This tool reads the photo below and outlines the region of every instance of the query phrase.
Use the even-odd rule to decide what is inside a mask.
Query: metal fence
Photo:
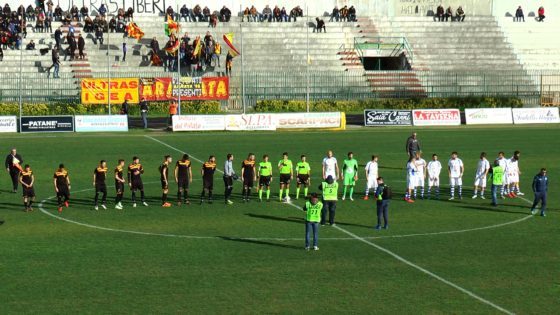
[[[229,109],[238,110],[244,107],[252,107],[257,100],[271,99],[294,100],[345,100],[379,98],[457,97],[519,97],[528,105],[560,105],[560,71],[537,71],[533,72],[517,71],[465,72],[417,71],[341,71],[337,72],[315,71],[277,71],[272,69],[268,72],[240,72],[230,78],[230,101],[223,103]],[[45,103],[52,104],[60,102],[80,103],[81,79],[75,77],[70,73],[60,73],[60,79],[49,78],[47,73],[13,73],[1,72],[0,77],[0,102]],[[178,73],[146,71],[93,75],[97,78],[124,78],[179,77]],[[215,76],[216,74],[208,73],[203,76]]]

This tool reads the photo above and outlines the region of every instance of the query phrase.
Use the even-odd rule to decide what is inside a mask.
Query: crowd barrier
[[[433,109],[411,110],[368,109],[364,111],[364,126],[368,127],[383,126],[454,126],[462,124],[461,113],[458,109]],[[510,124],[537,124],[560,123],[559,107],[547,107],[545,108],[487,108],[465,109],[464,114],[464,123],[468,125],[487,125]]]

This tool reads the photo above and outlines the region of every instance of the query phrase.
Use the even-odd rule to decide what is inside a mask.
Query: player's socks
[[[279,199],[282,200],[283,193],[283,189],[280,189],[279,195]]]
[[[264,189],[259,189],[258,196],[259,194],[259,199],[262,200],[263,190]]]
[[[163,193],[162,196],[162,202],[164,205],[167,201],[167,193]]]
[[[475,188],[473,194],[473,196],[477,196],[478,192],[478,190],[479,189]]]
[[[414,199],[418,198],[417,197],[417,190],[415,187],[413,193]]]
[[[26,211],[29,207],[27,201],[24,200],[23,204],[24,204],[25,209]]]
[[[307,185],[304,189],[304,197],[307,197],[308,195],[308,189]]]
[[[285,197],[288,198],[289,198],[289,194],[290,190],[288,187],[286,190],[285,188]]]
[[[344,200],[346,196],[347,190],[347,186],[344,186],[342,199]]]
[[[353,199],[353,196],[354,188],[352,185],[349,190],[349,198],[352,199]]]
[[[366,197],[369,196],[369,188],[366,188],[365,191],[365,195]]]
[[[299,199],[300,192],[300,188],[298,188],[300,187],[296,188],[296,199]]]
[[[29,200],[28,201],[28,207],[31,208],[33,203],[33,199]]]
[[[177,194],[177,199],[179,202],[183,199],[182,198],[181,199],[182,195],[180,191],[178,191]]]
[[[266,192],[266,195],[267,201],[270,197],[270,190],[269,188]]]
[[[421,198],[424,199],[424,195],[425,189],[422,185],[421,190]]]
[[[459,198],[462,198],[462,185],[459,185],[458,188],[458,192]]]
[[[455,194],[455,186],[452,185],[450,188],[450,194],[451,198],[454,198]]]
[[[133,191],[131,194],[131,198],[133,203],[136,203],[136,192]]]
[[[141,190],[140,194],[141,192],[141,201],[144,202],[145,200],[145,194],[143,190]]]

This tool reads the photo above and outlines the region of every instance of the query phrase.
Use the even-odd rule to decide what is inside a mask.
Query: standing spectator
[[[116,31],[117,23],[115,18],[114,16],[110,19],[109,24],[109,31],[112,33]]]
[[[62,38],[62,32],[60,28],[60,27],[55,31],[54,35],[55,41],[55,47],[60,50]]]
[[[52,33],[52,17],[48,16],[47,16],[44,21],[44,28],[45,32]]]
[[[504,174],[505,172],[504,168],[500,165],[500,161],[495,159],[493,168],[491,170],[490,177],[492,181],[491,193],[492,195],[492,205],[496,207],[498,205],[497,202],[497,197],[498,189],[503,187]]]
[[[3,60],[4,55],[2,47],[0,45],[0,61],[4,61]]]
[[[545,168],[541,168],[540,173],[534,177],[532,185],[532,189],[535,195],[534,201],[531,210],[531,214],[536,214],[536,208],[540,201],[541,205],[541,211],[540,215],[544,217],[546,216],[547,195],[548,187],[548,182],[547,171]]]
[[[542,23],[545,18],[545,11],[544,7],[540,6],[542,7],[539,7],[538,12],[538,16],[537,21]]]
[[[435,17],[439,20],[437,21],[443,22],[444,20],[444,14],[445,12],[443,6],[441,4],[437,7],[436,11],[436,15]]]
[[[182,17],[187,23],[187,19],[188,17],[190,23],[191,18],[190,20],[189,10],[186,5],[183,5],[180,9],[180,15],[179,21],[180,23]]]
[[[305,203],[303,210],[305,213],[305,250],[310,250],[310,237],[311,229],[313,232],[313,250],[319,250],[318,243],[318,237],[319,223],[321,219],[323,204],[319,201],[316,193],[311,193],[310,200]]]
[[[148,104],[145,98],[146,97],[142,97],[140,104],[139,103],[140,108],[141,116],[143,123],[143,128],[146,129],[148,128],[148,122],[147,118],[148,114]]]
[[[421,148],[419,140],[417,138],[417,133],[413,132],[411,136],[407,139],[406,144],[406,151],[409,156],[409,158],[416,157],[416,153],[421,152]]]
[[[125,15],[126,20],[129,22],[132,20],[133,20],[134,14],[134,9],[131,7],[129,7],[126,12]]]
[[[78,39],[78,44],[79,58],[83,60],[84,58],[85,40],[80,33]]]
[[[523,11],[521,6],[519,6],[516,11],[514,19],[514,22],[520,22],[522,19],[524,23],[525,22],[524,15]]]
[[[11,152],[7,156],[5,162],[5,166],[7,171],[11,178],[13,188],[12,192],[17,193],[20,172],[22,171],[21,165],[23,162],[22,156],[18,154],[16,148],[12,148]]]
[[[165,20],[166,22],[169,18],[170,19],[174,20],[175,14],[174,16],[174,11],[172,6],[168,6],[168,8],[166,10],[166,15]]]
[[[122,115],[126,115],[128,116],[129,111],[129,107],[128,100],[125,100],[121,106],[120,114]]]
[[[383,217],[384,224],[382,229],[388,229],[388,212],[390,199],[392,198],[392,192],[390,187],[384,184],[384,181],[382,177],[378,177],[377,182],[378,186],[376,190],[375,195],[377,210],[377,224],[375,228],[377,230],[381,230],[381,217]]]
[[[176,99],[173,99],[169,104],[169,119],[168,126],[170,126],[171,127],[173,122],[172,119],[174,115],[177,115],[178,111],[178,104]]]
[[[101,17],[105,17],[107,12],[107,8],[106,8],[105,4],[101,4],[101,6],[100,6],[98,11],[101,16]]]
[[[453,20],[453,12],[451,6],[450,6],[446,9],[445,14],[445,20],[446,22],[449,21],[450,18],[452,22]]]
[[[103,45],[104,40],[103,35],[103,28],[101,27],[97,27],[95,33],[96,42],[97,42],[101,45]]]
[[[48,68],[48,76],[50,76],[50,71],[53,67],[54,69],[53,78],[59,78],[59,74],[60,60],[59,51],[57,47],[55,47],[52,49],[52,53],[51,57],[52,59],[52,63],[51,67]]]
[[[329,22],[333,22],[334,21],[339,22],[340,16],[340,11],[336,5],[332,11],[331,16]]]
[[[460,22],[464,22],[465,17],[465,13],[462,7],[463,6],[459,6],[456,12],[456,21]]]
[[[323,209],[321,215],[321,225],[325,225],[327,217],[327,211],[329,215],[329,222],[331,226],[335,226],[335,216],[336,206],[338,198],[338,184],[333,177],[329,175],[324,182],[323,181],[319,187],[323,194]]]
[[[234,177],[237,177],[234,170],[233,166],[233,162],[234,156],[230,152],[227,156],[226,161],[224,167],[224,173],[223,177],[225,189],[224,198],[225,196],[225,203],[229,205],[234,203],[230,200],[230,199],[232,191],[233,191],[233,185]]]
[[[226,58],[226,76],[231,76],[232,74],[232,68],[233,56],[231,53],[231,51],[228,51]]]
[[[126,43],[123,43],[122,45],[122,49],[123,55],[122,62],[126,62],[126,57],[128,48],[127,47]]]
[[[348,21],[351,22],[355,22],[356,20],[356,10],[354,6],[351,6],[348,10]]]
[[[314,32],[320,33],[324,31],[326,34],[326,29],[324,20],[321,19],[320,20],[318,16],[316,19],[316,23],[315,28],[313,31]]]
[[[220,20],[223,22],[230,22],[231,16],[231,10],[225,6],[223,6],[223,7],[220,11]]]

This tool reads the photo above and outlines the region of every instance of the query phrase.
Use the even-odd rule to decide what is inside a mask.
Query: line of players
[[[264,155],[261,162],[256,163],[255,155],[251,153],[242,161],[240,178],[243,185],[243,190],[242,194],[244,203],[250,201],[253,188],[258,179],[258,201],[270,201],[271,195],[270,187],[273,180],[273,167],[268,155]],[[122,202],[127,182],[130,187],[132,206],[137,207],[137,194],[140,193],[140,204],[147,206],[142,178],[145,169],[136,155],[125,169],[125,161],[121,158],[114,170],[115,190],[116,190],[115,209],[123,209]],[[348,152],[348,158],[343,162],[342,176],[336,159],[332,151],[328,151],[326,156],[323,160],[323,179],[330,177],[336,180],[340,178],[344,184],[343,201],[347,195],[352,201],[355,183],[358,179],[358,162],[353,157],[353,152]],[[176,162],[173,174],[177,187],[177,205],[190,204],[189,195],[189,189],[193,179],[192,165],[188,155],[184,154],[180,160]],[[107,181],[109,171],[106,160],[101,160],[93,173],[93,185],[95,189],[94,204],[94,209],[98,210],[100,206],[107,210]],[[61,213],[64,207],[69,207],[71,185],[69,173],[64,164],[60,164],[53,176],[53,183],[57,198],[58,210]],[[278,200],[290,202],[290,184],[294,177],[294,164],[289,158],[288,153],[284,152],[277,166],[280,190],[278,196]],[[213,203],[214,175],[217,169],[216,156],[210,156],[207,161],[203,163],[200,173],[202,178],[202,191],[200,197],[201,204],[205,201]],[[300,161],[295,164],[296,190],[296,200],[300,195],[303,189],[303,196],[307,197],[309,188],[311,184],[311,169],[305,155],[300,155]],[[35,193],[34,189],[35,177],[29,165],[25,165],[23,170],[20,174],[19,180],[23,188],[23,199],[25,211],[33,211],[32,205],[35,200]],[[169,170],[173,159],[167,154],[159,168],[162,191],[162,207],[169,207],[173,206],[168,201],[169,185],[170,181]],[[240,179],[231,165],[234,158],[233,154],[228,154],[226,159],[223,178],[226,190],[224,195],[226,204],[232,204],[231,197],[233,182]],[[365,197],[367,201],[371,189],[375,190],[377,186],[378,168],[378,160],[377,156],[372,156],[372,160],[367,163],[366,170],[367,184]]]
[[[412,204],[418,196],[418,190],[420,190],[420,198],[424,200],[425,194],[425,183],[427,177],[428,183],[427,199],[431,198],[432,189],[435,190],[435,197],[439,200],[440,188],[440,174],[442,169],[442,165],[437,154],[432,154],[432,160],[427,163],[422,157],[421,153],[416,153],[416,156],[410,157],[406,167],[407,171],[407,189],[404,200]],[[520,191],[519,184],[521,172],[519,166],[520,151],[515,151],[512,157],[507,159],[504,152],[499,152],[495,161],[504,171],[500,194],[502,199],[506,197],[514,198],[518,195],[525,195]],[[447,167],[450,183],[450,196],[449,200],[455,200],[455,188],[457,188],[458,198],[462,200],[462,179],[465,170],[463,162],[458,156],[458,152],[452,152]],[[482,152],[476,168],[473,194],[472,199],[480,198],[485,199],[484,193],[486,189],[488,176],[492,169],[486,153]]]

